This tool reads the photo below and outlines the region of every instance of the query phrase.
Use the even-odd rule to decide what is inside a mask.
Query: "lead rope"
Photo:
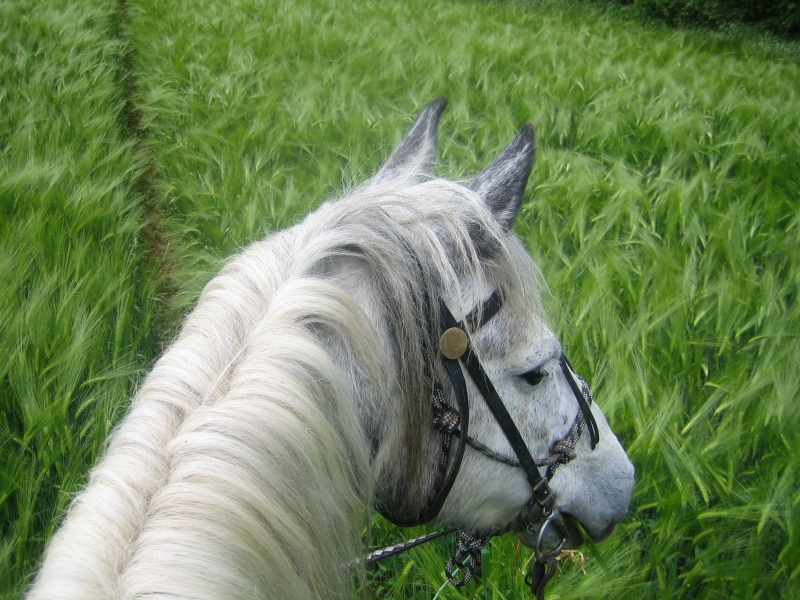
[[[459,538],[456,552],[445,567],[445,574],[449,584],[457,588],[467,585],[481,569],[482,549],[494,535],[489,534],[483,535],[459,531]],[[525,578],[526,583],[534,594],[537,600],[544,600],[544,589],[554,574],[559,560],[560,545],[556,550],[537,555],[533,566]],[[455,528],[434,532],[374,551],[364,557],[348,564],[348,568],[354,568],[362,563],[369,564],[400,554],[413,548],[455,532]]]

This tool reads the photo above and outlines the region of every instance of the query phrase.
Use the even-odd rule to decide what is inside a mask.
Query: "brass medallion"
[[[442,335],[440,339],[440,349],[443,355],[449,359],[458,359],[466,352],[468,345],[468,339],[464,330],[458,327],[453,327],[446,330]]]

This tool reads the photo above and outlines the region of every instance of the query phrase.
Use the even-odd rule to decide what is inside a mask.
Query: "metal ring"
[[[562,537],[561,541],[556,546],[556,547],[546,552],[542,551],[542,546],[544,538],[544,533],[547,528],[554,519],[555,517],[555,510],[551,509],[545,514],[545,518],[538,532],[536,545],[534,548],[534,553],[537,561],[544,562],[544,559],[549,556],[555,556],[561,552],[566,542],[566,537]]]

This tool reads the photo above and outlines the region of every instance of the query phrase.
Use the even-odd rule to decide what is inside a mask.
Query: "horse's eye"
[[[521,375],[521,378],[525,380],[529,385],[534,386],[540,383],[544,378],[546,374],[543,370],[539,369],[535,369]]]

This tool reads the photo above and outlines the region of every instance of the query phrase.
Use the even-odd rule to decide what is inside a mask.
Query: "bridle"
[[[560,367],[577,401],[579,410],[567,435],[553,444],[548,458],[534,459],[502,400],[471,346],[468,332],[475,333],[495,316],[502,307],[499,293],[495,291],[482,305],[475,308],[461,322],[457,321],[444,302],[440,302],[441,335],[439,339],[440,358],[451,384],[457,405],[455,409],[447,403],[442,385],[438,382],[433,383],[433,427],[442,433],[442,447],[432,488],[418,516],[414,519],[396,522],[400,526],[411,526],[428,522],[437,516],[447,498],[460,469],[465,449],[468,445],[492,459],[507,465],[523,469],[533,494],[517,516],[506,526],[486,532],[476,533],[460,532],[458,550],[445,569],[448,580],[456,587],[464,586],[480,568],[481,548],[493,537],[512,531],[526,531],[538,539],[534,548],[536,561],[526,580],[537,599],[543,600],[545,586],[553,575],[565,538],[553,548],[543,549],[544,533],[556,518],[555,498],[549,484],[558,466],[569,462],[576,457],[574,449],[584,428],[588,429],[592,450],[599,441],[599,430],[590,408],[592,397],[586,382],[577,375],[563,353],[559,360]],[[496,452],[469,435],[469,405],[464,367],[501,428],[517,458]],[[451,532],[438,532],[372,553],[364,561],[369,563],[388,557]],[[457,437],[462,441],[452,453],[452,437]],[[545,475],[540,474],[539,467],[546,467]],[[456,578],[456,569],[462,575]]]

